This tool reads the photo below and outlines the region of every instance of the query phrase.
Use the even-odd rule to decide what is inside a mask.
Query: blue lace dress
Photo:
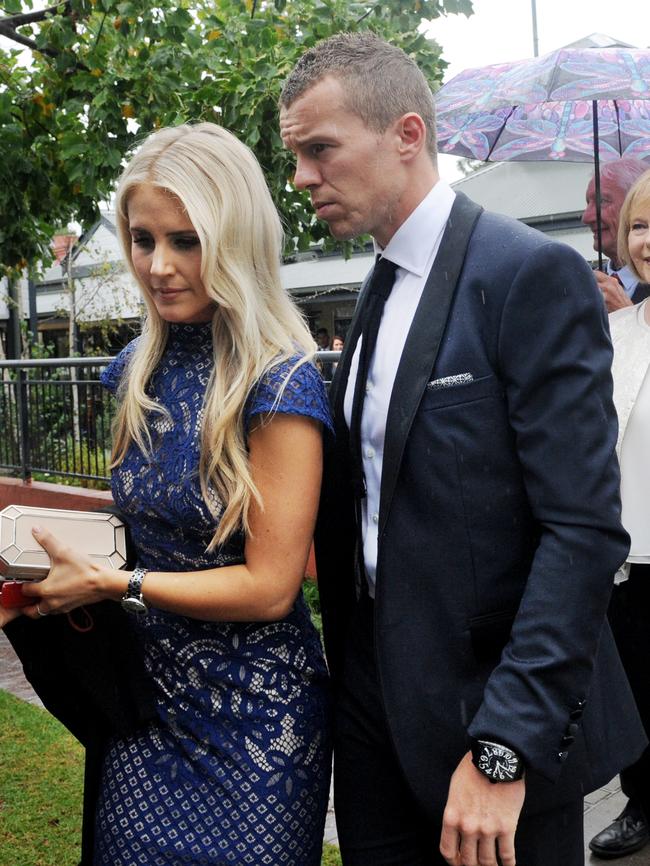
[[[205,622],[152,608],[146,617],[132,617],[156,691],[158,721],[128,739],[113,741],[106,755],[96,816],[95,866],[234,864],[319,866],[329,786],[330,748],[327,674],[319,640],[301,595],[287,618],[278,622]],[[158,414],[150,420],[155,458],[147,459],[134,445],[112,476],[113,499],[128,518],[140,565],[153,570],[176,571],[200,570],[243,562],[242,535],[212,553],[205,552],[216,524],[202,498],[198,478],[199,433],[204,392],[213,365],[210,325],[172,325],[166,350],[150,385],[151,396],[168,410],[170,418]],[[331,425],[322,380],[312,364],[304,364],[290,377],[276,411],[310,416]],[[246,405],[245,421],[272,409],[278,392],[293,364],[281,363],[259,382]],[[103,371],[102,384],[115,391],[133,348],[133,342]]]

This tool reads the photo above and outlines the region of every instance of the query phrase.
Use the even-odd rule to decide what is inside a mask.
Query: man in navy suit
[[[485,212],[452,190],[437,175],[433,97],[418,67],[403,52],[368,33],[334,35],[305,53],[287,79],[280,99],[282,141],[296,154],[295,185],[309,191],[316,214],[339,240],[372,234],[378,261],[361,296],[332,387],[336,437],[327,459],[316,547],[328,661],[336,684],[335,807],[344,866],[478,866],[583,866],[582,799],[640,753],[646,741],[604,617],[615,572],[629,548],[621,526],[606,314],[590,270],[577,253],[514,221]]]

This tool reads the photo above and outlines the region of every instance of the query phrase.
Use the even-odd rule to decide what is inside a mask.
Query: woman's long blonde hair
[[[159,313],[133,267],[128,212],[129,196],[138,185],[150,184],[173,193],[182,202],[199,238],[202,252],[201,271],[204,288],[215,304],[212,326],[214,367],[205,392],[201,434],[199,474],[204,501],[216,518],[221,509],[210,490],[215,491],[224,509],[210,547],[224,543],[239,527],[248,532],[250,502],[260,499],[250,471],[244,427],[244,406],[253,386],[270,367],[297,354],[311,359],[315,346],[306,324],[281,284],[279,268],[283,237],[281,223],[258,162],[251,151],[228,131],[210,122],[162,129],[149,137],[128,164],[120,180],[116,196],[117,225],[125,256],[134,277],[138,280],[148,310],[142,334],[120,387],[120,405],[114,428],[113,467],[120,464],[133,441],[146,453],[153,449],[147,422],[148,413],[165,411],[147,395],[147,385],[164,352],[169,326]]]

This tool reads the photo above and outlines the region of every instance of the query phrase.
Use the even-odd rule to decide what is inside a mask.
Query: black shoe
[[[589,844],[589,848],[595,856],[604,859],[615,859],[632,853],[644,847],[650,840],[650,835],[647,822],[640,808],[635,804],[629,802],[623,811],[609,826],[592,838]]]

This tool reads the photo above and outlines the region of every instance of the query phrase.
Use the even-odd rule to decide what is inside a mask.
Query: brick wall
[[[21,479],[9,478],[0,478],[0,510],[11,504],[39,507],[61,508],[73,510],[96,510],[114,502],[109,491],[100,491],[43,482],[24,483]]]

